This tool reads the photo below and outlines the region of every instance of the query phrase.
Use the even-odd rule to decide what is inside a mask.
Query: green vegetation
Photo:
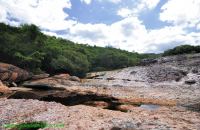
[[[178,46],[172,49],[170,49],[164,52],[163,55],[164,56],[176,55],[181,54],[187,54],[200,53],[200,46],[196,46],[186,45],[180,45],[182,46]]]
[[[157,56],[152,54],[148,55],[149,54],[143,54],[133,53],[117,49],[110,47],[106,47],[106,48],[86,45],[82,44],[76,44],[68,40],[63,39],[45,35],[41,33],[38,27],[34,25],[23,25],[20,27],[12,27],[3,23],[0,23],[0,61],[2,62],[9,63],[30,71],[36,73],[46,72],[51,74],[62,73],[70,73],[71,75],[84,76],[86,72],[92,71],[96,71],[116,69],[131,66],[137,65],[141,59],[151,57],[151,58]]]

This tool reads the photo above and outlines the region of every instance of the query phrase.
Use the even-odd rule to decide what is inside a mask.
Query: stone
[[[149,65],[157,63],[159,61],[157,59],[149,58],[150,59],[145,59],[141,60],[140,65],[147,66],[145,65]]]
[[[0,96],[3,96],[5,94],[11,93],[11,92],[7,86],[5,86],[0,80]]]
[[[54,75],[54,76],[42,79],[27,81],[22,84],[22,86],[35,89],[56,89],[63,90],[67,88],[65,87],[72,86],[74,84],[79,84],[81,80],[77,77],[75,76],[71,76],[68,74],[61,74],[57,75]]]
[[[17,67],[13,65],[4,63],[0,63],[0,80],[2,81],[11,82],[9,83],[14,82],[19,82],[24,81],[30,79],[31,79],[32,75],[32,74],[27,71]]]
[[[196,80],[190,79],[192,80],[187,80],[186,79],[185,84],[191,85],[196,83]]]
[[[79,78],[75,76],[70,76],[69,80],[74,81],[80,82],[81,81],[80,78]]]
[[[38,75],[33,75],[32,80],[42,79],[47,78],[51,75],[47,74],[40,74]]]
[[[69,74],[58,74],[60,75],[55,75],[51,78],[64,79],[65,80],[69,80],[70,76]]]
[[[197,74],[199,72],[197,68],[193,69],[192,68],[192,73]]]
[[[17,84],[14,82],[13,82],[9,84],[9,87],[17,87]]]

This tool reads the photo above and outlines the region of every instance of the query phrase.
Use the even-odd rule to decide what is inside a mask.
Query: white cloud
[[[115,3],[116,4],[121,2],[123,0],[97,0],[95,1],[103,2],[108,2]],[[94,1],[94,0],[80,0],[80,1],[85,3],[86,4],[91,4],[92,1]]]
[[[131,15],[132,13],[132,11],[130,9],[126,8],[122,8],[118,10],[117,15],[121,16],[122,17],[127,17]]]
[[[160,1],[161,0],[141,0],[138,5],[137,9],[139,10],[148,9],[152,9],[156,7]]]
[[[0,3],[0,10],[1,8],[0,15],[0,21],[14,25],[18,25],[22,23],[32,23],[37,25],[41,27],[42,28],[53,30],[57,30],[62,29],[74,23],[73,21],[68,21],[64,20],[69,16],[67,14],[63,12],[63,8],[70,8],[71,4],[69,0],[21,0],[1,0]]]
[[[200,1],[198,0],[169,0],[162,8],[162,13],[160,15],[160,19],[163,21],[169,22],[174,24],[175,25],[180,25],[193,27],[197,25],[196,24],[200,22]]]
[[[89,4],[93,1],[91,0],[81,0],[81,2],[83,2],[87,4]]]
[[[133,5],[134,6],[127,8],[129,7],[121,8],[117,11],[117,15],[121,16],[122,17],[137,16],[142,12],[144,11],[148,11],[153,9],[157,6],[160,1],[161,0],[140,0],[135,2],[137,3]]]

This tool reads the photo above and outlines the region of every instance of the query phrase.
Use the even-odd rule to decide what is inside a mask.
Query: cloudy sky
[[[185,44],[200,45],[200,0],[0,0],[0,21],[14,26],[18,26],[25,23],[37,25],[46,34],[65,38],[77,42],[92,45],[103,46],[107,46],[107,45],[130,51],[134,51],[142,53],[151,52],[158,53],[175,46]]]

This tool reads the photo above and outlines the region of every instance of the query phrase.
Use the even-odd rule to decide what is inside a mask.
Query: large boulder
[[[5,81],[10,83],[15,82],[19,82],[27,80],[31,78],[32,76],[32,74],[28,72],[13,65],[4,63],[0,63],[0,79],[1,81]]]
[[[29,81],[27,81],[22,84],[22,86],[30,88],[39,89],[65,89],[66,87],[74,85],[79,84],[80,80],[79,78],[74,76],[70,76],[69,74],[61,74],[57,75],[50,77],[42,79],[35,80]]]

